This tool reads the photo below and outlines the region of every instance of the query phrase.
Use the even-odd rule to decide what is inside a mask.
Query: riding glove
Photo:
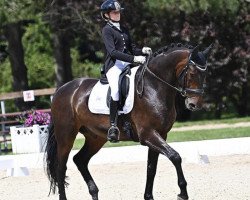
[[[152,54],[152,49],[149,47],[143,47],[142,49],[142,53],[145,54],[149,55]]]
[[[134,62],[137,63],[144,64],[146,61],[146,57],[144,56],[134,56]]]

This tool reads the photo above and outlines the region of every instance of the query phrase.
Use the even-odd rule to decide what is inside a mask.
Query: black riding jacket
[[[126,62],[133,63],[134,56],[137,55],[142,55],[142,49],[137,48],[132,42],[131,39],[130,35],[127,29],[121,26],[120,29],[122,30],[120,30],[112,24],[108,22],[104,27],[102,30],[102,36],[105,46],[106,50],[105,69],[105,74],[112,67],[113,67],[117,59],[118,60],[124,61]]]

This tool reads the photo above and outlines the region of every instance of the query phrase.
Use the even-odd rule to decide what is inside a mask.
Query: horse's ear
[[[213,48],[213,44],[214,43],[210,44],[210,46],[205,49],[202,53],[206,59],[207,59],[210,53],[211,53],[211,49]]]
[[[194,55],[196,55],[199,51],[199,45],[198,45],[194,47],[191,53]]]
[[[206,58],[204,54],[202,54],[204,53],[199,51],[199,46],[196,46],[191,53],[191,55],[190,59],[197,64],[201,66],[205,66],[206,64]],[[206,51],[205,53],[207,54]]]
[[[198,45],[194,47],[191,52],[191,57],[190,57],[192,61],[195,57],[196,57],[199,51],[199,45]]]

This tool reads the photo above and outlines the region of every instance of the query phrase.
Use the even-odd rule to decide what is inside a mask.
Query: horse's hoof
[[[177,195],[177,200],[188,200],[188,196],[186,199],[186,197],[182,197],[179,195]]]
[[[147,200],[154,200],[153,195],[151,194],[147,195],[144,195],[144,199]]]
[[[92,200],[98,200],[98,199],[97,195],[96,197],[93,197]]]
[[[152,197],[150,198],[145,198],[145,200],[154,200],[154,198]]]

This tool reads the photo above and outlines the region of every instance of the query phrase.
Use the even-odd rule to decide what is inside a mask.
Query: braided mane
[[[189,49],[193,49],[194,47],[188,44],[184,45],[180,43],[170,43],[172,44],[163,47],[157,50],[153,55],[153,57],[155,57],[159,55],[160,54],[165,53],[169,53],[177,49],[182,49],[186,48]]]

